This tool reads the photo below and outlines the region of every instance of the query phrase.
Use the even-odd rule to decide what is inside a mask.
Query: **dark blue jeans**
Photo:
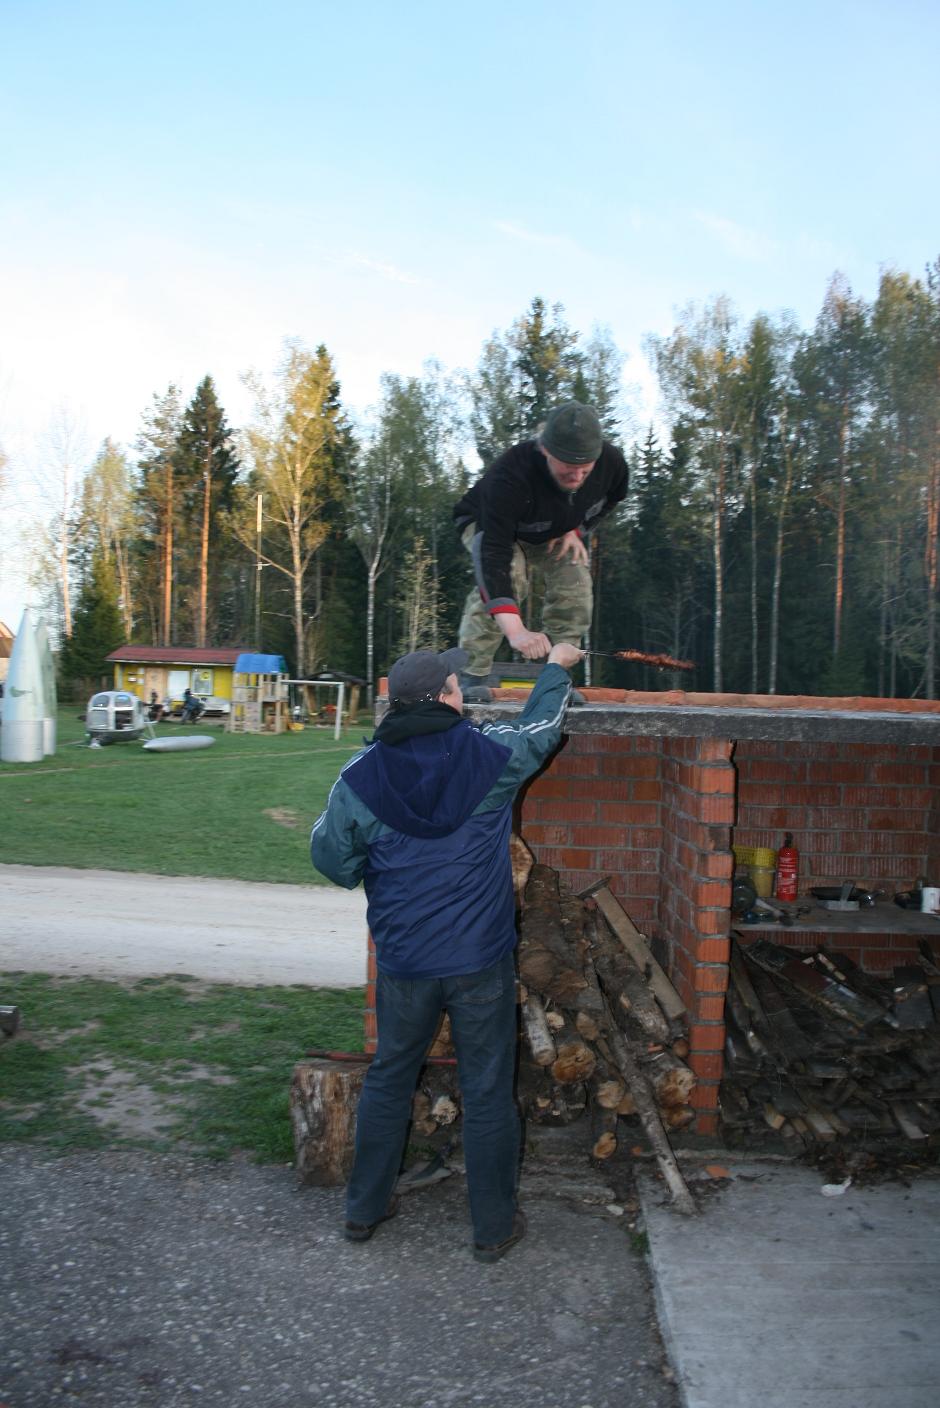
[[[483,1245],[497,1244],[511,1234],[515,1209],[520,1145],[520,1123],[513,1096],[516,1031],[514,963],[511,951],[496,966],[473,974],[447,978],[401,980],[379,973],[376,986],[378,1050],[365,1079],[358,1109],[354,1165],[347,1189],[346,1218],[356,1223],[373,1223],[384,1214],[399,1173],[416,1083],[442,1010],[448,1011],[457,1058],[463,1113],[463,1138],[468,1191],[474,1240]]]

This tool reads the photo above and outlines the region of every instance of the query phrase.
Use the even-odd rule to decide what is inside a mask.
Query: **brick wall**
[[[800,853],[800,889],[849,879],[890,893],[909,888],[927,868],[929,850],[937,847],[938,768],[933,747],[821,743],[778,743],[739,741],[733,754],[739,777],[735,841],[745,845],[780,847],[785,831],[791,831]]]

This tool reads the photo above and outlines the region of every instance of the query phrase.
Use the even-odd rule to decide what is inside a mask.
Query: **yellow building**
[[[114,687],[132,693],[148,704],[153,694],[162,703],[169,702],[171,708],[181,704],[185,688],[202,700],[208,713],[229,714],[233,695],[233,673],[235,662],[245,647],[214,647],[208,648],[138,646],[129,643],[114,650],[106,658],[114,667]]]

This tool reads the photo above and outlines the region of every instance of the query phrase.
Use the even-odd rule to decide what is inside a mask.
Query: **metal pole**
[[[345,685],[345,681],[340,681],[338,685],[338,693],[334,733],[335,740],[339,740],[341,736],[342,713],[344,705]]]
[[[254,636],[256,649],[260,652],[262,644],[261,637],[261,590],[262,578],[261,545],[262,523],[262,507],[263,495],[258,492],[256,508],[256,575]]]

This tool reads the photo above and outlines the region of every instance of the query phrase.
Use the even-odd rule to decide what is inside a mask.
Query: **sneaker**
[[[396,1216],[400,1206],[400,1200],[397,1195],[393,1195],[388,1204],[385,1214],[371,1224],[358,1223],[347,1220],[344,1225],[344,1235],[346,1239],[355,1242],[364,1242],[370,1239],[380,1224]]]
[[[498,1244],[490,1245],[473,1244],[473,1253],[474,1259],[480,1262],[490,1264],[499,1260],[526,1235],[527,1225],[525,1215],[521,1210],[517,1210],[514,1215],[513,1228],[510,1236]]]

